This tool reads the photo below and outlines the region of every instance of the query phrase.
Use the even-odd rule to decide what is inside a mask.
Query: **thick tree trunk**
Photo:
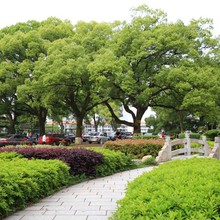
[[[39,125],[39,134],[41,135],[45,134],[46,130],[45,132],[45,128],[47,113],[47,109],[45,108],[40,107],[37,117],[38,117]]]
[[[79,116],[77,116],[76,119],[77,125],[76,129],[76,133],[75,144],[78,145],[76,144],[81,144],[82,142],[82,136],[81,138],[82,134],[83,122],[83,117]]]
[[[141,120],[135,119],[133,127],[134,131],[133,130],[134,135],[140,135],[141,133]]]

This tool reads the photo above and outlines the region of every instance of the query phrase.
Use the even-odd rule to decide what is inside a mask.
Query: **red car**
[[[23,134],[11,134],[13,135],[8,135],[8,136],[4,138],[0,138],[0,147],[2,147],[8,145],[15,145],[13,146],[20,145],[33,145],[37,143],[32,139]]]
[[[65,134],[47,134],[46,137],[46,143],[44,143],[48,145],[62,145],[69,146],[71,143],[71,139],[66,137],[65,138]],[[45,144],[42,142],[44,141],[42,141],[42,137],[41,135],[38,139],[38,144]]]

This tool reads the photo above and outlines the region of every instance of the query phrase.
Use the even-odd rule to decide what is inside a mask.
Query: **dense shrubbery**
[[[190,133],[189,136],[190,138],[195,139],[200,139],[201,137],[202,136],[198,133]],[[178,136],[178,138],[182,139],[185,138],[185,134],[184,133],[180,133]]]
[[[103,163],[103,155],[99,153],[84,149],[80,149],[54,148],[40,148],[32,147],[24,148],[8,147],[6,148],[2,148],[1,147],[0,152],[16,152],[21,154],[26,158],[32,159],[31,158],[50,160],[48,159],[58,159],[64,162],[69,166],[70,166],[70,174],[73,175],[84,174],[88,176],[96,176],[96,167],[102,163]]]
[[[216,137],[220,136],[220,130],[214,129],[213,130],[209,130],[204,133],[204,134],[207,138],[208,140],[213,141],[214,141],[215,137]]]
[[[115,152],[107,149],[93,148],[94,151],[99,152],[104,155],[104,160],[102,164],[97,167],[97,175],[100,176],[105,176],[110,175],[117,172],[126,170],[132,167],[134,167],[134,164],[129,156],[125,156],[125,154],[121,152]]]
[[[120,151],[124,153],[125,155],[129,155],[134,158],[141,158],[146,155],[151,155],[154,157],[156,157],[163,146],[165,140],[160,138],[156,139],[134,140],[124,140],[110,141],[105,143],[104,148],[105,148],[116,151]]]
[[[220,161],[218,160],[205,158],[195,158],[193,159],[181,160],[169,162],[161,165],[156,169],[149,173],[144,174],[129,184],[128,187],[125,198],[119,201],[119,207],[112,219],[117,220],[137,219],[141,220],[164,219],[219,219],[220,217],[219,209],[220,203]]]
[[[34,202],[43,197],[51,194],[56,191],[62,186],[66,185],[69,180],[69,167],[62,162],[57,160],[29,160],[25,158],[20,158],[14,153],[1,153],[0,164],[1,169],[0,178],[0,219],[8,214],[17,210],[23,208],[29,204],[29,203]]]
[[[146,139],[158,139],[158,135],[139,135],[137,136],[133,136],[132,138],[133,140]]]

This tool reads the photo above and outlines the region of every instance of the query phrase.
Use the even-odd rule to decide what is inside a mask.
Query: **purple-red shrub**
[[[70,174],[73,175],[81,174],[85,173],[88,176],[95,176],[96,174],[96,167],[104,162],[103,154],[92,151],[86,149],[74,148],[70,149],[64,148],[39,148],[35,147],[23,148],[12,147],[8,147],[6,148],[0,148],[0,152],[16,152],[22,154],[25,158],[32,159],[32,158],[49,160],[52,159],[56,159],[60,160],[64,162],[69,166],[70,166]]]

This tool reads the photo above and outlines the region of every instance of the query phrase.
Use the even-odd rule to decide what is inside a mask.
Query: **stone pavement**
[[[43,199],[38,203],[32,205],[21,211],[19,211],[8,217],[3,220],[107,220],[117,208],[117,204],[116,201],[122,199],[124,196],[127,183],[131,181],[143,173],[151,171],[154,167],[146,167],[123,172],[119,173],[109,176],[92,180],[86,181],[82,183],[71,186],[60,191],[48,197]]]

